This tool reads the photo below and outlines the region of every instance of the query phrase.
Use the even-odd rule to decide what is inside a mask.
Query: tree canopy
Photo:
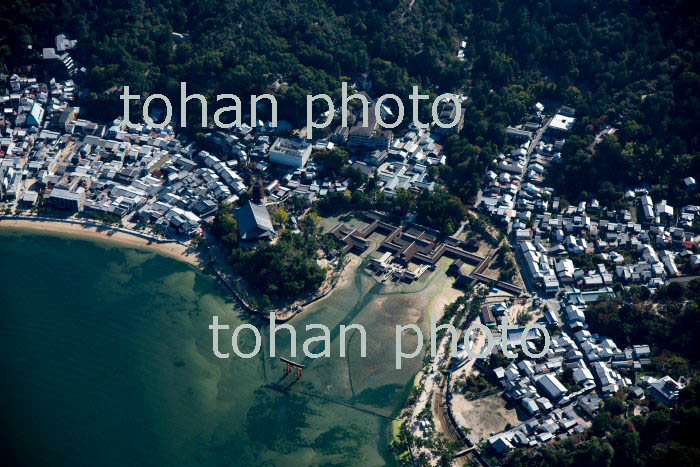
[[[503,127],[520,122],[536,99],[545,103],[550,111],[561,103],[575,107],[577,122],[563,150],[564,161],[550,178],[560,194],[573,201],[595,191],[606,194],[624,184],[646,183],[669,200],[686,201],[691,195],[684,191],[680,180],[689,174],[700,175],[699,141],[696,124],[700,116],[700,62],[698,55],[699,23],[694,1],[602,0],[529,1],[513,0],[426,0],[421,2],[324,0],[202,0],[103,1],[81,0],[9,0],[0,4],[0,59],[10,66],[35,61],[41,48],[52,44],[54,35],[63,31],[80,42],[73,57],[90,69],[85,81],[98,105],[94,117],[106,117],[104,89],[128,84],[133,92],[159,92],[178,97],[179,81],[188,81],[188,89],[211,97],[221,92],[242,95],[271,91],[277,95],[281,117],[299,121],[304,117],[305,95],[322,92],[338,97],[340,80],[367,74],[373,95],[391,92],[405,98],[414,84],[433,95],[448,91],[466,92],[464,129],[445,143],[448,165],[437,175],[463,202],[475,196],[481,176],[505,142]],[[609,125],[619,130],[593,148],[595,136]],[[457,59],[457,50],[464,39],[463,59]],[[118,112],[122,103],[113,97]]]

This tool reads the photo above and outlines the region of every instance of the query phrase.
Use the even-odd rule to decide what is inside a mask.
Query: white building
[[[270,149],[270,162],[297,168],[301,168],[305,166],[310,156],[312,148],[311,144],[304,142],[295,141],[284,138],[278,138],[273,144]]]

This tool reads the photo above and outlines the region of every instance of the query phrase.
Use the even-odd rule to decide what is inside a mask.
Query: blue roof
[[[34,103],[27,118],[27,121],[29,124],[39,126],[43,120],[44,112],[44,108],[37,103]]]

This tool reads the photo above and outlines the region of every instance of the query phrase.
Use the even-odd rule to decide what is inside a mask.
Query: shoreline
[[[207,254],[202,250],[175,240],[163,240],[148,238],[149,234],[132,233],[125,229],[95,222],[72,219],[66,220],[8,216],[0,216],[0,230],[23,232],[107,243],[114,246],[149,251],[189,264],[203,270],[207,260],[203,257]],[[325,299],[334,292],[338,285],[342,285],[348,281],[348,266],[355,261],[349,261],[340,273],[339,280],[322,296],[305,304],[298,309],[289,309],[278,317],[278,322],[286,322],[307,311],[309,307]],[[251,313],[255,314],[255,310],[231,287],[225,275],[218,271],[217,278],[239,302],[246,309]],[[360,261],[358,257],[356,261],[358,265]]]
[[[116,229],[108,225],[100,225],[96,223],[84,223],[74,220],[70,222],[55,221],[40,219],[32,219],[5,217],[0,219],[0,229],[20,231],[29,231],[49,235],[64,236],[106,242],[118,246],[153,251],[160,255],[167,256],[173,259],[188,263],[201,269],[203,262],[199,253],[194,247],[174,241],[166,241],[160,242]]]
[[[114,246],[150,251],[179,261],[185,262],[202,270],[207,263],[206,253],[202,250],[175,240],[162,240],[147,238],[148,234],[144,232],[143,236],[136,232],[132,233],[125,229],[90,221],[83,221],[74,219],[66,220],[53,220],[42,218],[35,218],[8,216],[0,216],[0,230],[24,232],[100,242],[105,242]],[[310,306],[327,298],[338,287],[337,283],[322,296],[309,302],[297,309],[288,309],[277,318],[280,323],[286,322],[305,312]],[[252,314],[259,314],[248,303],[230,284],[227,274],[215,267],[216,280],[220,281],[245,310]],[[341,273],[341,277],[349,272],[345,266]]]

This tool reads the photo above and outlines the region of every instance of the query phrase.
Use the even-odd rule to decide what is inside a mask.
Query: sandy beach
[[[340,276],[336,284],[330,292],[325,296],[321,298],[303,306],[301,311],[305,311],[314,305],[321,303],[331,296],[335,290],[347,287],[354,278],[357,269],[360,265],[362,261],[362,257],[353,255],[349,255],[347,262],[340,273]],[[301,313],[300,311],[294,315]]]
[[[100,241],[106,241],[120,246],[151,250],[163,255],[198,266],[202,264],[196,249],[190,246],[175,242],[159,242],[120,231],[115,230],[109,226],[95,226],[39,220],[9,219],[0,219],[0,229],[10,229],[28,231],[47,234],[63,235],[76,238],[83,238]]]

